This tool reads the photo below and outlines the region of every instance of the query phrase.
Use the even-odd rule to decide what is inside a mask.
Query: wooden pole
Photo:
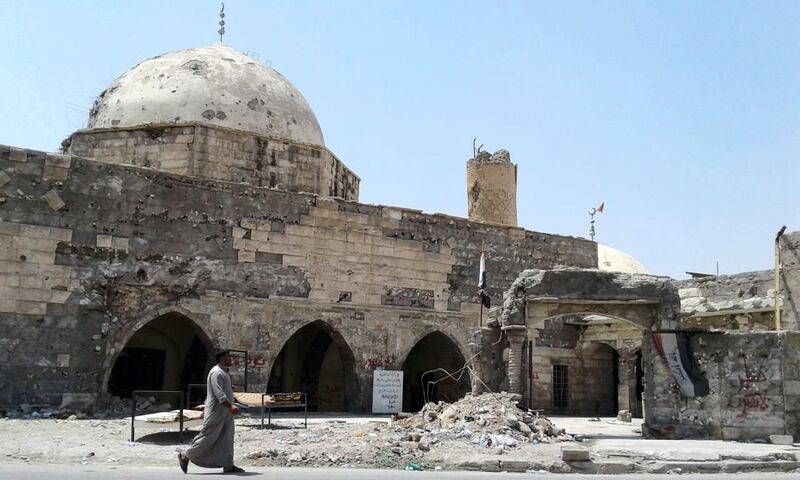
[[[479,298],[480,304],[480,317],[479,326],[482,327],[483,313],[483,296],[482,291]]]

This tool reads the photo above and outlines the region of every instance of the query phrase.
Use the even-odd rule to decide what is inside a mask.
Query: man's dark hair
[[[230,351],[228,350],[220,350],[215,353],[215,358],[216,362],[219,362],[222,357],[230,354]]]

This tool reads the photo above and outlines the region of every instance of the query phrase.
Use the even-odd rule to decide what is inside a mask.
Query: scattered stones
[[[562,460],[566,462],[583,462],[590,461],[591,458],[589,450],[583,447],[568,445],[570,446],[562,446],[561,451]]]
[[[300,452],[294,452],[287,457],[287,462],[292,463],[298,463],[303,461],[304,459],[304,455]]]
[[[770,443],[778,445],[792,445],[794,440],[792,435],[770,435],[769,438]]]

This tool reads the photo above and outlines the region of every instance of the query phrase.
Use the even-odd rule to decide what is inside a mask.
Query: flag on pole
[[[491,304],[490,297],[485,293],[485,289],[487,285],[486,277],[485,256],[484,252],[481,251],[480,259],[479,278],[478,283],[480,298],[482,305],[487,308],[490,308]]]
[[[598,214],[599,213],[603,213],[604,207],[604,200],[597,209]]]

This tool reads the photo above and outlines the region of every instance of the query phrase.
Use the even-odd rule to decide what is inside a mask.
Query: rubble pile
[[[557,441],[575,441],[574,437],[557,428],[551,421],[535,412],[521,409],[517,406],[518,396],[502,392],[500,393],[487,393],[477,396],[468,395],[463,399],[451,404],[441,402],[426,404],[418,414],[397,423],[399,426],[413,432],[406,435],[415,438],[419,434],[412,433],[421,431],[429,433],[439,442],[464,438],[481,447],[492,447],[500,454],[507,449],[516,447],[520,442],[543,443],[551,443]]]
[[[105,408],[97,410],[94,406],[88,407],[84,405],[65,402],[59,407],[33,405],[24,403],[19,405],[19,409],[7,410],[0,411],[0,417],[28,419],[58,419],[81,420],[91,418],[97,419],[116,418],[130,416],[131,408],[131,399],[111,396]],[[159,403],[155,397],[136,397],[136,414],[156,413],[174,409],[169,403]]]

